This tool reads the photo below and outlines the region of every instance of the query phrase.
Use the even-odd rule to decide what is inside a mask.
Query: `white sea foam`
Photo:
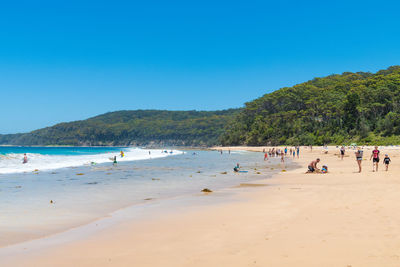
[[[62,168],[83,166],[84,165],[90,165],[93,163],[97,164],[111,162],[113,157],[117,156],[117,162],[126,161],[131,161],[149,159],[159,158],[178,154],[183,152],[174,150],[173,153],[164,153],[163,150],[147,150],[136,148],[124,149],[124,157],[121,158],[118,152],[112,152],[88,155],[47,155],[32,153],[27,153],[28,163],[22,165],[23,158],[23,154],[14,154],[0,155],[0,174],[30,172],[37,170],[42,171],[47,171]]]

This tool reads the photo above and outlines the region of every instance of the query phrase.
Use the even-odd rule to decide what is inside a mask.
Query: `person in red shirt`
[[[380,151],[379,151],[377,146],[374,147],[376,148],[372,151],[370,159],[371,160],[372,158],[373,162],[373,173],[375,170],[378,171],[379,159],[379,157]]]

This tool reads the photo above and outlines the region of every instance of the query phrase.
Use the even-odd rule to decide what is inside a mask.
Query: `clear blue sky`
[[[82,119],[110,111],[125,109],[213,110],[237,107],[266,93],[320,76],[347,71],[375,71],[393,65],[400,64],[400,34],[399,5],[394,1],[174,1],[62,1],[40,1],[3,1],[0,10],[0,133],[24,132],[66,121]]]

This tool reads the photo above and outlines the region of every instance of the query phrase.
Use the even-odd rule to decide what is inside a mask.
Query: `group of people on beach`
[[[372,159],[373,166],[372,170],[373,172],[377,172],[379,168],[380,156],[380,151],[377,146],[375,146],[371,153],[370,158],[371,161]],[[309,163],[307,173],[313,173],[315,172],[326,173],[328,170],[326,165],[323,166],[321,170],[317,167],[317,165],[320,161],[320,159],[318,158]],[[360,174],[362,171],[362,163],[364,150],[360,147],[357,147],[357,149],[354,153],[358,165],[359,171]],[[386,171],[388,171],[389,163],[390,165],[391,160],[388,154],[385,154],[384,158],[383,159],[383,163],[385,166]],[[340,150],[340,157],[342,161],[345,156],[346,150],[344,146],[341,146]]]
[[[323,165],[321,169],[318,168],[317,165],[320,161],[320,158],[316,158],[318,159],[312,161],[308,166],[307,174],[308,173],[315,173],[313,172],[322,173],[327,173],[328,171],[328,167],[327,165]]]
[[[285,149],[275,148],[270,148],[267,152],[266,149],[263,149],[264,157],[264,161],[268,160],[268,158],[275,157],[281,157],[281,162],[285,162],[284,161],[285,156],[291,156],[294,158],[295,158],[297,154],[297,158],[299,158],[300,151],[300,147],[298,146],[288,149],[288,147],[283,148]]]
[[[371,161],[372,159],[373,167],[373,172],[378,171],[379,164],[380,160],[380,151],[378,148],[378,146],[375,146],[371,153],[370,158]],[[359,171],[361,174],[362,168],[363,152],[362,148],[358,147],[356,152],[355,153],[357,163],[359,168]],[[391,160],[388,154],[385,154],[384,158],[383,159],[383,163],[385,166],[386,171],[388,171],[389,163],[390,165]]]

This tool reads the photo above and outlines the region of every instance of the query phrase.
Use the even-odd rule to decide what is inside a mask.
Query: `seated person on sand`
[[[323,165],[321,171],[323,173],[328,173],[328,166],[327,165]]]
[[[318,157],[317,159],[311,162],[310,163],[308,166],[308,171],[305,173],[312,173],[321,171],[317,168],[317,164],[321,161],[320,160]]]

